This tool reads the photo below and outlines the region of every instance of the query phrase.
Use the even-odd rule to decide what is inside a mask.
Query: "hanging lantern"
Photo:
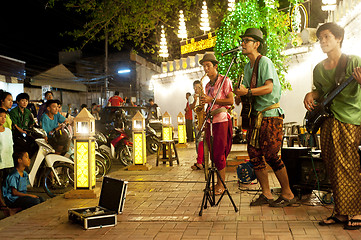
[[[201,20],[200,25],[201,25],[200,29],[204,31],[204,33],[208,31],[210,31],[209,21],[208,16],[208,12],[207,8],[206,1],[203,1],[203,3],[201,15]]]
[[[184,15],[182,10],[179,11],[180,15],[179,20],[179,24],[178,37],[184,39],[188,38],[187,37],[187,34],[185,22]]]
[[[230,11],[234,11],[235,9],[235,0],[228,0],[228,6],[227,10]]]
[[[162,27],[161,34],[161,38],[159,54],[160,57],[167,58],[169,56],[168,51],[166,37],[164,27],[162,24],[161,29]]]

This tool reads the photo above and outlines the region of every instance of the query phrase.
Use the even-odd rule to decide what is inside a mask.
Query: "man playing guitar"
[[[247,96],[252,98],[251,125],[247,133],[247,149],[250,160],[254,167],[255,173],[262,189],[262,194],[255,200],[250,203],[251,206],[258,206],[268,204],[273,207],[282,207],[292,205],[296,200],[290,188],[286,169],[284,164],[278,155],[282,143],[283,111],[279,106],[279,102],[281,94],[281,87],[276,70],[272,62],[269,58],[262,56],[260,52],[264,50],[264,43],[263,34],[259,29],[253,28],[248,28],[242,37],[242,54],[247,56],[250,61],[245,65],[244,74],[244,84],[234,91],[236,95],[236,102],[239,102],[240,96]],[[275,173],[280,183],[282,189],[281,194],[277,200],[273,202],[273,197],[269,186],[268,173],[265,162],[269,164]]]
[[[313,81],[314,89],[305,95],[304,102],[305,108],[312,112],[317,106],[316,100],[320,104],[321,97],[330,92],[333,87],[344,81],[352,75],[356,81],[350,82],[333,100],[329,108],[333,116],[325,119],[321,126],[321,138],[322,158],[326,165],[327,172],[330,178],[335,206],[333,215],[318,223],[322,226],[344,223],[344,229],[351,230],[357,230],[361,228],[361,168],[360,157],[358,153],[358,146],[361,140],[361,67],[361,58],[357,56],[351,55],[347,56],[342,54],[341,48],[344,37],[344,29],[334,23],[325,23],[318,28],[316,35],[319,40],[322,51],[327,54],[327,58],[316,65],[313,71]],[[344,72],[342,79],[338,79],[337,72]]]

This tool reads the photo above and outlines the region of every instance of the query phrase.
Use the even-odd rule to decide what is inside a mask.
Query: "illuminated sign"
[[[212,50],[216,43],[216,39],[215,32],[214,32],[203,35],[199,37],[190,39],[183,41],[181,41],[181,51],[182,57],[186,57],[185,55],[192,53],[192,55],[205,50]]]

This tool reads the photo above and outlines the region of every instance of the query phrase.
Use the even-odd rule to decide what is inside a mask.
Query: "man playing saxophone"
[[[205,75],[200,79],[202,80],[197,80],[193,82],[194,95],[193,96],[194,101],[193,102],[190,106],[191,109],[195,112],[196,118],[194,130],[196,138],[195,137],[195,141],[197,156],[197,161],[190,167],[194,170],[199,170],[203,169],[204,161],[204,156],[202,136],[197,137],[200,130],[203,124],[205,117],[204,104],[201,104],[200,99],[200,97],[204,95],[204,93],[202,81],[207,74],[203,74]]]
[[[206,124],[205,131],[206,141],[211,153],[213,152],[213,160],[221,178],[217,180],[214,191],[215,195],[221,195],[225,189],[221,181],[221,180],[225,181],[225,170],[227,157],[231,149],[232,141],[232,124],[231,117],[227,111],[233,104],[233,93],[232,84],[228,76],[225,80],[222,86],[221,85],[224,77],[218,73],[218,62],[215,57],[214,54],[206,53],[199,62],[202,65],[210,80],[205,87],[205,95],[201,99],[201,103],[208,104],[207,111],[210,107],[217,94],[219,88],[221,87],[220,92],[215,101],[215,103],[210,112],[212,116],[212,123],[209,118]],[[210,137],[212,133],[213,139],[213,145],[210,144]]]

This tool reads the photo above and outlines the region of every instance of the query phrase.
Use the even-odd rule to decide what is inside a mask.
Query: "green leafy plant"
[[[291,85],[285,78],[285,73],[287,72],[286,57],[282,53],[282,52],[289,41],[291,36],[290,35],[288,22],[288,13],[280,11],[278,11],[278,1],[266,1],[249,0],[239,2],[233,12],[230,12],[225,16],[217,33],[217,42],[215,48],[215,53],[217,58],[220,62],[219,67],[220,74],[225,74],[231,62],[232,54],[222,56],[222,53],[226,51],[234,48],[240,45],[240,36],[244,33],[247,28],[258,28],[262,30],[264,34],[264,38],[267,46],[267,52],[265,55],[270,58],[273,62],[277,71],[283,90],[287,89],[291,89]],[[243,73],[244,66],[249,60],[239,52],[237,54],[237,60],[230,70],[228,75],[235,84]]]

